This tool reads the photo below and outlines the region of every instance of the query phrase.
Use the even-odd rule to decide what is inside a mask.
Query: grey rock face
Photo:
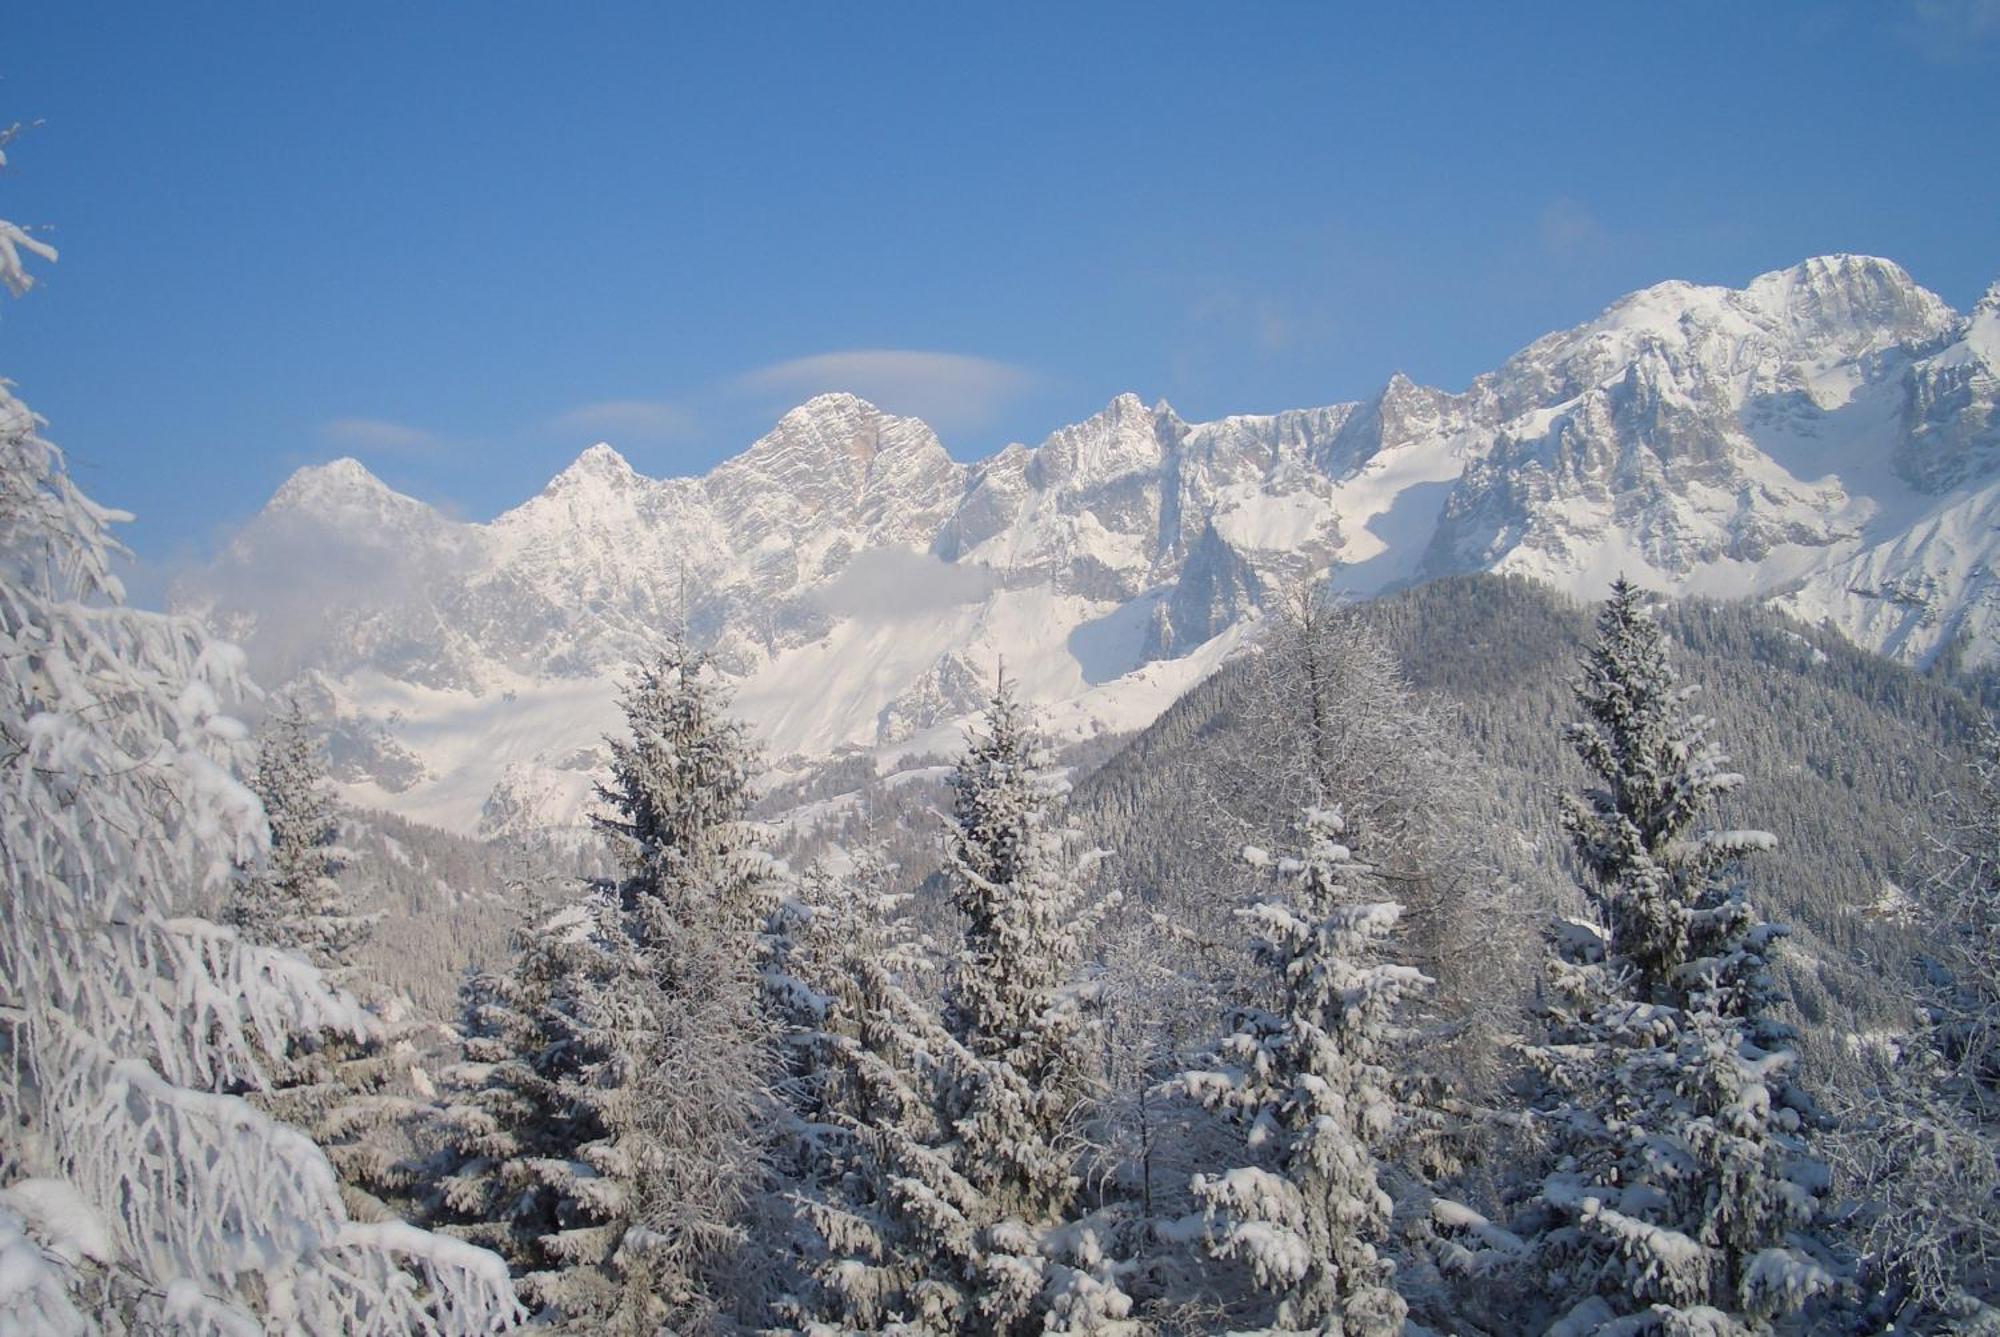
[[[1211,640],[1264,602],[1265,590],[1253,567],[1217,534],[1210,524],[1192,548],[1170,596],[1158,606],[1149,627],[1145,656],[1149,660],[1166,659]]]

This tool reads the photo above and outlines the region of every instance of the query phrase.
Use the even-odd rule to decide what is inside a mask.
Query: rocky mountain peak
[[[865,477],[882,447],[885,431],[916,429],[922,435],[930,436],[929,429],[915,419],[896,419],[866,400],[847,392],[819,394],[786,412],[768,433],[756,441],[741,455],[724,465],[750,468],[773,467],[788,472],[798,469],[822,470],[831,468],[847,479]]]
[[[294,471],[276,491],[270,500],[271,505],[294,503],[301,499],[373,488],[387,489],[360,461],[351,457],[342,457],[323,464],[305,466]]]
[[[859,420],[880,418],[887,415],[873,403],[853,393],[841,391],[817,394],[795,406],[782,415],[772,434],[813,430],[841,430]]]
[[[731,530],[737,542],[755,544],[778,538],[794,549],[780,580],[802,579],[813,566],[844,561],[838,554],[871,542],[926,547],[963,490],[965,468],[951,459],[933,431],[919,419],[893,415],[852,394],[820,394],[789,411],[748,450],[719,466],[697,484],[715,521]]]
[[[1425,432],[1434,430],[1452,396],[1437,389],[1420,385],[1398,371],[1392,374],[1373,406],[1382,423],[1382,446],[1393,446],[1405,444]]]
[[[2000,470],[2000,283],[1994,284],[1956,328],[1957,337],[1911,365],[1904,379],[1903,419],[1906,432],[1895,453],[1896,468],[1915,488],[1938,494]]]
[[[1127,391],[1113,398],[1104,408],[1088,419],[1052,434],[1035,450],[1030,468],[1031,480],[1038,486],[1093,487],[1133,473],[1157,470],[1164,457],[1165,439],[1180,423],[1168,407],[1164,415],[1147,406],[1138,395]]]
[[[1895,343],[1919,342],[1946,333],[1956,318],[1941,298],[1918,285],[1898,264],[1878,257],[1839,254],[1812,258],[1788,269],[1761,275],[1742,290],[1746,304],[1775,318],[1792,338],[1815,344],[1831,344],[1836,355],[1849,356]]]
[[[2000,280],[1996,280],[1986,290],[1974,306],[1970,314],[1973,319],[2000,320]]]
[[[429,511],[423,503],[393,490],[353,457],[344,457],[322,464],[299,468],[276,490],[264,508],[266,514],[293,511],[331,517],[356,510],[377,515],[408,509]]]
[[[569,465],[551,480],[547,490],[554,492],[592,485],[626,486],[638,481],[638,476],[626,459],[608,443],[600,442],[587,448]]]

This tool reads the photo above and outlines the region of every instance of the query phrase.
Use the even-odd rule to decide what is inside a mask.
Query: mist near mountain
[[[640,653],[680,634],[715,653],[782,778],[849,748],[895,758],[949,750],[1002,662],[1060,740],[1137,730],[1242,648],[1274,591],[1326,572],[1339,590],[1362,597],[1474,570],[1525,575],[1573,596],[1595,597],[1615,573],[1666,593],[1755,598],[1907,663],[1981,665],[2000,656],[1991,571],[2000,524],[2000,286],[1962,316],[1888,260],[1833,255],[1760,277],[1740,290],[1667,282],[1621,299],[1590,323],[1540,339],[1458,393],[1393,378],[1373,400],[1194,423],[1126,394],[1086,421],[969,464],[954,459],[928,425],[838,393],[809,399],[740,455],[698,478],[644,479],[608,444],[589,448],[534,498],[486,523],[461,522],[389,489],[351,459],[299,471],[212,565],[178,581],[173,604],[246,645],[264,678],[313,695],[348,756],[346,797],[465,832],[575,821],[589,785],[616,675]]]

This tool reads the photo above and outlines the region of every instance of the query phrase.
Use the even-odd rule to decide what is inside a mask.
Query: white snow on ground
[[[996,593],[985,603],[885,625],[847,618],[821,641],[783,653],[737,685],[736,709],[753,727],[778,775],[797,772],[805,762],[847,746],[872,751],[890,771],[904,758],[956,753],[963,745],[966,717],[960,715],[893,744],[876,743],[879,713],[939,654],[958,653],[988,676],[1001,666],[1032,700],[1046,702],[1041,723],[1061,742],[1143,728],[1247,641],[1256,623],[1242,623],[1182,658],[1145,664],[1096,683],[1070,644],[1091,618],[1117,622],[1118,607],[1031,589]],[[396,715],[398,736],[423,758],[435,777],[396,793],[369,782],[344,787],[348,800],[460,832],[476,832],[497,784],[528,801],[541,822],[576,825],[591,808],[594,773],[557,764],[619,729],[615,679],[514,680],[504,691],[471,692],[425,688],[367,673],[345,686],[344,706],[374,716]],[[1143,626],[1126,625],[1118,648],[1130,665],[1139,659]]]

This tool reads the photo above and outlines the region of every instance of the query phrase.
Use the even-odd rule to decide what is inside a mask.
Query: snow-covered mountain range
[[[1618,570],[1667,592],[1760,596],[1880,652],[1923,663],[1950,645],[1973,663],[2000,658],[1993,565],[2000,539],[2000,283],[1962,316],[1887,260],[1835,255],[1760,277],[1741,290],[1668,282],[1623,298],[1590,323],[1540,339],[1457,394],[1394,378],[1370,401],[1197,423],[1126,394],[1086,421],[972,464],[954,460],[928,426],[838,394],[800,404],[746,451],[699,478],[642,478],[607,444],[592,445],[538,495],[487,523],[464,523],[388,488],[351,459],[299,471],[212,565],[181,580],[173,601],[248,646],[265,682],[292,683],[335,720],[336,768],[350,798],[462,831],[568,818],[585,802],[622,667],[677,630],[714,648],[781,771],[850,747],[899,756],[951,750],[1002,659],[1060,737],[1141,727],[1251,635],[1261,603],[1286,582],[1334,568],[1339,586],[1363,595],[1440,573],[1517,571],[1592,598]]]

